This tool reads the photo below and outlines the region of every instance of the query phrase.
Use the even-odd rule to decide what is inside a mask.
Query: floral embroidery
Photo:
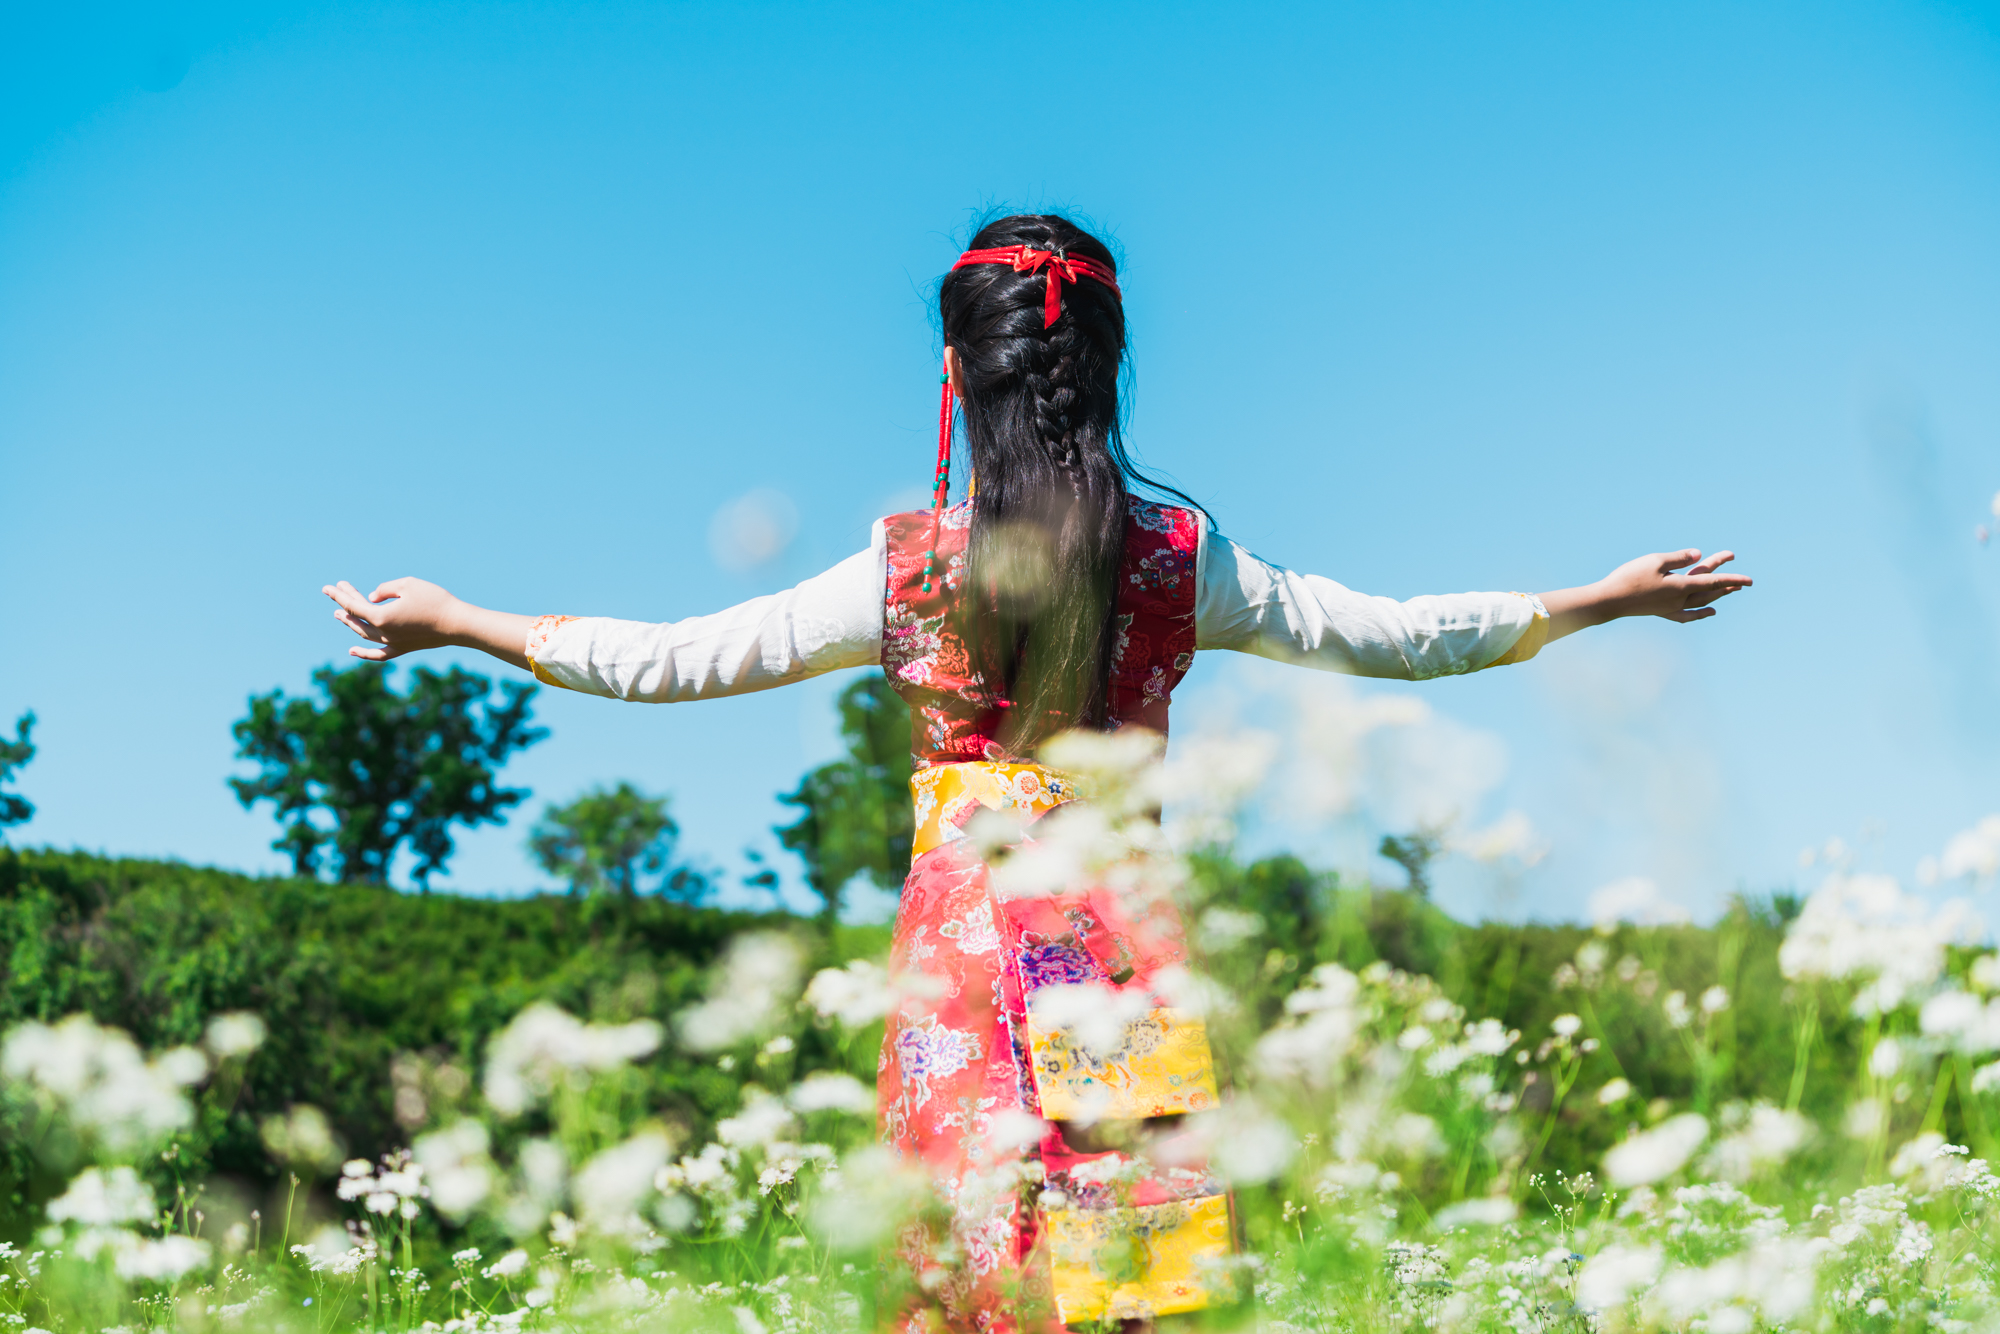
[[[939,935],[956,941],[960,952],[970,955],[986,954],[998,950],[1000,939],[990,911],[982,905],[973,909],[962,917],[951,920],[939,928]]]
[[[930,1100],[932,1080],[960,1072],[980,1056],[980,1045],[973,1034],[943,1026],[933,1014],[920,1024],[904,1027],[896,1037],[897,1059],[904,1083],[915,1084],[920,1090],[914,1106],[922,1107]]]
[[[1184,578],[1191,579],[1194,573],[1195,559],[1193,553],[1185,553],[1169,549],[1139,559],[1128,581],[1147,591],[1175,591]]]
[[[1052,938],[1029,932],[1022,935],[1022,947],[1017,955],[1024,992],[1029,993],[1051,985],[1102,981],[1103,973],[1093,956],[1082,946],[1073,934]]]

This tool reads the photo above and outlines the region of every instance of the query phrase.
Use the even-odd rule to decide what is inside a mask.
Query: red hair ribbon
[[[1046,268],[1047,280],[1044,309],[1045,328],[1053,326],[1060,314],[1060,284],[1064,281],[1075,283],[1080,275],[1090,277],[1110,288],[1114,295],[1121,295],[1112,268],[1085,257],[1066,255],[1060,251],[1036,249],[1025,245],[966,251],[954,265],[953,270],[975,264],[1009,264],[1018,273],[1027,273]]]
[[[1086,257],[1067,255],[1059,251],[1037,249],[1024,245],[965,251],[953,266],[953,270],[976,264],[1008,264],[1019,274],[1045,270],[1047,277],[1044,307],[1045,329],[1053,326],[1061,314],[1060,291],[1062,282],[1076,283],[1080,274],[1100,282],[1122,299],[1113,269]],[[932,545],[927,551],[921,590],[928,593],[936,570],[936,551],[942,516],[948,496],[953,414],[953,391],[948,373],[942,376],[938,461],[934,481]]]

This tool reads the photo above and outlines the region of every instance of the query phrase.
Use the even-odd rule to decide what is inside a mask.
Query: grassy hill
[[[369,1156],[407,1142],[411,1129],[397,1120],[396,1061],[471,1073],[490,1036],[529,1003],[544,999],[591,1020],[667,1019],[697,998],[716,955],[733,934],[754,926],[796,932],[817,965],[885,954],[886,927],[839,928],[831,940],[799,917],[722,912],[660,899],[467,898],[235,873],[168,862],[0,847],[0,1028],[82,1012],[129,1032],[147,1050],[199,1041],[210,1016],[239,1009],[260,1014],[270,1033],[236,1085],[203,1088],[177,1171],[190,1180],[217,1175],[265,1192],[277,1173],[258,1136],[264,1118],[302,1103],[322,1109],[348,1150]],[[1538,1041],[1558,1015],[1578,1013],[1597,1045],[1577,1073],[1584,1089],[1626,1077],[1639,1095],[1714,1108],[1733,1100],[1785,1101],[1793,1066],[1794,1022],[1775,960],[1783,923],[1772,909],[1741,903],[1716,926],[1627,930],[1605,938],[1576,925],[1463,924],[1409,894],[1348,886],[1287,856],[1244,865],[1219,856],[1196,860],[1198,898],[1257,922],[1254,938],[1211,951],[1204,963],[1262,1026],[1276,1018],[1282,999],[1316,963],[1336,961],[1357,969],[1376,960],[1433,978],[1473,1018],[1492,1016]],[[637,1094],[654,1113],[700,1131],[737,1107],[743,1075],[669,1047],[644,1065]],[[19,1233],[62,1179],[62,1159],[18,1132],[0,1138],[0,1234]],[[1586,1101],[1562,1114],[1576,1122],[1554,1153],[1591,1162],[1620,1128]],[[1735,999],[1728,1010],[1678,1031],[1663,1000],[1675,990],[1693,998],[1718,985]],[[1854,1036],[1836,1024],[1812,1052],[1814,1071],[1843,1071],[1858,1058]],[[801,1070],[844,1060],[809,1032],[798,1055]],[[1839,1075],[1810,1084],[1804,1110],[1844,1085]],[[872,1081],[872,1054],[849,1047],[852,1073]]]
[[[697,996],[709,965],[728,936],[755,924],[790,929],[824,960],[880,953],[887,945],[885,928],[844,928],[829,942],[797,920],[690,907],[652,897],[623,902],[544,895],[506,900],[406,894],[386,888],[247,875],[171,862],[0,848],[0,1028],[82,1012],[127,1031],[147,1050],[198,1041],[214,1013],[249,1009],[264,1018],[270,1037],[250,1061],[239,1089],[205,1091],[181,1169],[192,1180],[214,1172],[255,1183],[275,1173],[257,1133],[263,1117],[302,1102],[321,1108],[350,1149],[374,1154],[408,1139],[396,1120],[391,1063],[399,1053],[476,1056],[492,1033],[537,999],[595,1019],[666,1018]],[[669,1050],[649,1065],[655,1102],[698,1126],[734,1104],[738,1082],[710,1064]],[[0,1212],[16,1213],[56,1184],[18,1136],[0,1142]]]

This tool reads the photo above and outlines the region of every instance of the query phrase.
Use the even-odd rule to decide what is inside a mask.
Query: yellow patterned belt
[[[966,825],[979,808],[1038,815],[1081,795],[1075,778],[1037,764],[970,761],[935,765],[915,771],[910,781],[914,812],[913,860],[944,844],[964,838]]]

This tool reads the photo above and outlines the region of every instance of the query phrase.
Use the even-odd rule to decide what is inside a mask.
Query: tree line
[[[502,784],[499,773],[511,758],[550,736],[533,722],[534,683],[500,682],[463,668],[414,667],[399,690],[387,665],[316,669],[311,692],[291,696],[281,689],[249,697],[247,714],[233,725],[237,759],[255,765],[255,773],[226,780],[246,810],[266,802],[281,831],[270,846],[290,858],[296,878],[386,886],[400,854],[412,856],[411,880],[422,893],[455,853],[454,829],[504,823],[531,791]],[[774,830],[782,846],[800,857],[806,882],[820,900],[819,918],[828,927],[838,918],[846,889],[858,876],[895,891],[908,872],[910,836],[908,712],[878,672],[855,679],[837,699],[845,755],[806,772],[796,789],[779,797],[799,814]],[[697,904],[713,895],[712,876],[673,857],[680,830],[666,795],[651,795],[622,780],[545,808],[528,833],[527,847],[534,862],[580,897],[631,900],[648,893]],[[0,788],[13,781],[35,754],[32,711],[17,720],[15,741],[0,739]],[[34,807],[25,797],[0,791],[0,834],[31,819]],[[775,887],[777,875],[767,867],[747,879],[749,884]]]

